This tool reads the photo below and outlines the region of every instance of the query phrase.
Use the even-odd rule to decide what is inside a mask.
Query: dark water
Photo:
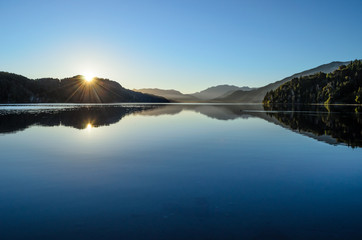
[[[362,239],[362,115],[354,108],[329,109],[322,107],[303,109],[286,109],[264,108],[258,105],[122,105],[94,106],[60,105],[0,106],[0,239]]]

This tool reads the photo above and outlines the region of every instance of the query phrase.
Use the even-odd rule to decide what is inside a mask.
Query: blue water
[[[332,133],[321,135],[302,130],[295,130],[258,105],[239,106],[203,105],[130,105],[99,105],[52,107],[26,106],[4,107],[0,109],[0,239],[362,239],[362,154],[359,134],[353,144],[331,137]],[[353,118],[360,130],[361,116],[357,113],[348,113],[344,118]],[[340,113],[322,113],[322,117],[338,117]]]

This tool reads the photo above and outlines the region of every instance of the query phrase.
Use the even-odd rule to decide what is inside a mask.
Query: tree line
[[[119,83],[108,79],[96,78],[89,84],[85,81],[83,76],[79,75],[69,78],[61,79],[49,78],[45,78],[33,80],[20,75],[6,72],[0,72],[0,103],[105,103],[128,102],[169,102],[165,98],[133,91],[122,87]]]
[[[326,104],[362,104],[362,60],[356,60],[347,65],[343,65],[333,72],[327,74],[322,72],[308,76],[304,76],[297,78],[295,78],[274,90],[268,92],[264,98],[263,103],[268,104],[282,103],[301,104],[321,103]]]

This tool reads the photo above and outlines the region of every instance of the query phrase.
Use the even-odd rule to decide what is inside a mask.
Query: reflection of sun
[[[87,82],[91,82],[94,78],[94,75],[91,73],[86,73],[82,76],[84,76],[84,78]]]

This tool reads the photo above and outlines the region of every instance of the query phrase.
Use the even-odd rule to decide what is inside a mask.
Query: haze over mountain
[[[185,94],[173,89],[167,90],[152,88],[134,89],[134,91],[138,91],[143,93],[150,94],[163,97],[168,99],[172,101],[181,102],[207,102],[212,99],[219,97],[222,97],[228,94],[237,90],[250,91],[256,88],[251,88],[246,86],[242,87],[232,85],[228,85],[219,85],[208,88],[199,92],[189,94]]]
[[[226,94],[233,92],[237,90],[248,91],[255,89],[256,88],[251,88],[246,86],[242,87],[240,87],[233,85],[220,85],[216,86],[210,87],[202,91],[191,94],[197,98],[204,100],[207,100],[215,98],[224,96]]]
[[[172,101],[181,102],[208,102],[231,103],[262,103],[265,96],[269,91],[276,89],[283,84],[297,77],[306,76],[321,72],[326,73],[330,73],[332,72],[342,65],[348,64],[349,62],[334,61],[330,63],[321,65],[317,67],[298,73],[292,75],[283,79],[259,88],[242,87],[238,87],[233,85],[220,85],[211,87],[199,92],[188,94],[184,94],[179,91],[175,90],[166,90],[154,88],[134,89],[136,91],[163,97],[168,99]]]
[[[297,77],[306,76],[320,72],[326,73],[330,73],[337,69],[339,66],[348,64],[350,62],[339,62],[335,61],[330,63],[321,65],[315,68],[304,71],[285,78],[281,80],[253,90],[249,91],[238,90],[225,97],[212,99],[215,102],[229,102],[233,103],[237,102],[244,103],[261,103],[268,91],[274,90],[283,84]]]
[[[154,88],[144,88],[142,89],[132,89],[135,91],[140,92],[145,94],[149,94],[163,97],[171,101],[178,102],[200,102],[200,99],[199,99],[192,95],[188,94],[184,94],[176,90],[171,89],[167,90]]]
[[[0,72],[0,102],[3,103],[104,103],[127,102],[168,102],[168,100],[164,98],[152,95],[145,94],[124,88],[117,82],[101,78],[93,78],[92,82],[87,82],[83,76],[79,75],[70,78],[60,79],[46,78],[34,80],[16,74],[4,72]]]

